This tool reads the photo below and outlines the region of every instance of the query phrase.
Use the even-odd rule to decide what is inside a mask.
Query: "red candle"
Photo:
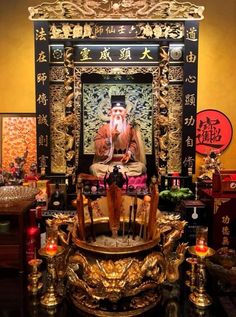
[[[195,251],[198,256],[202,256],[202,257],[206,256],[206,255],[208,251],[208,246],[204,245],[196,245],[195,247]]]
[[[206,255],[208,251],[207,240],[208,228],[206,227],[198,227],[196,231],[196,240],[195,251],[198,256],[202,257],[206,256]]]
[[[56,254],[57,252],[58,247],[56,243],[54,242],[56,241],[51,240],[53,241],[49,241],[47,242],[45,250],[47,254],[52,256]]]

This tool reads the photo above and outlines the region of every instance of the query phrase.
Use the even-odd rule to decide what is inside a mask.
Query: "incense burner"
[[[179,278],[179,265],[183,262],[187,244],[181,244],[174,250],[175,243],[182,235],[186,222],[180,220],[180,215],[161,213],[158,209],[152,239],[148,237],[147,227],[148,220],[145,216],[145,201],[138,199],[137,208],[137,216],[134,224],[130,225],[129,205],[133,198],[128,196],[123,199],[123,210],[117,237],[113,237],[110,228],[108,213],[105,197],[92,203],[93,215],[93,228],[91,228],[91,220],[88,212],[85,207],[85,229],[86,237],[84,241],[78,238],[78,214],[73,218],[64,215],[56,217],[52,222],[57,223],[59,232],[62,224],[68,223],[71,227],[70,234],[72,243],[76,250],[74,254],[70,256],[65,268],[69,286],[69,296],[73,304],[80,310],[92,315],[103,316],[117,315],[122,316],[136,316],[152,308],[161,300],[161,286],[165,281],[174,282]],[[105,238],[100,239],[101,235]]]

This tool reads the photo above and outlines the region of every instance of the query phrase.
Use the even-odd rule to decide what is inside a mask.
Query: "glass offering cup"
[[[196,228],[196,238],[195,251],[198,256],[202,257],[206,256],[206,255],[208,251],[208,227],[204,226],[201,226]]]
[[[58,234],[57,230],[51,228],[47,230],[46,244],[45,249],[46,253],[51,256],[54,256],[57,252],[58,247],[58,243],[57,238],[58,240]]]

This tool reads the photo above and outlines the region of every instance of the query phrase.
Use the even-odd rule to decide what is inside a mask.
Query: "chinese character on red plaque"
[[[229,119],[221,112],[217,110],[207,109],[209,110],[204,110],[197,113],[196,134],[196,151],[201,154],[205,154],[211,152],[209,151],[221,152],[227,148],[231,141],[233,132],[232,125]]]

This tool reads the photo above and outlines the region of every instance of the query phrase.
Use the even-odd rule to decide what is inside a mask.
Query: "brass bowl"
[[[25,200],[30,200],[35,198],[35,196],[39,191],[38,189],[33,187],[24,186],[18,185],[20,186],[4,186],[0,187],[0,205],[9,206],[13,205],[20,201]]]

